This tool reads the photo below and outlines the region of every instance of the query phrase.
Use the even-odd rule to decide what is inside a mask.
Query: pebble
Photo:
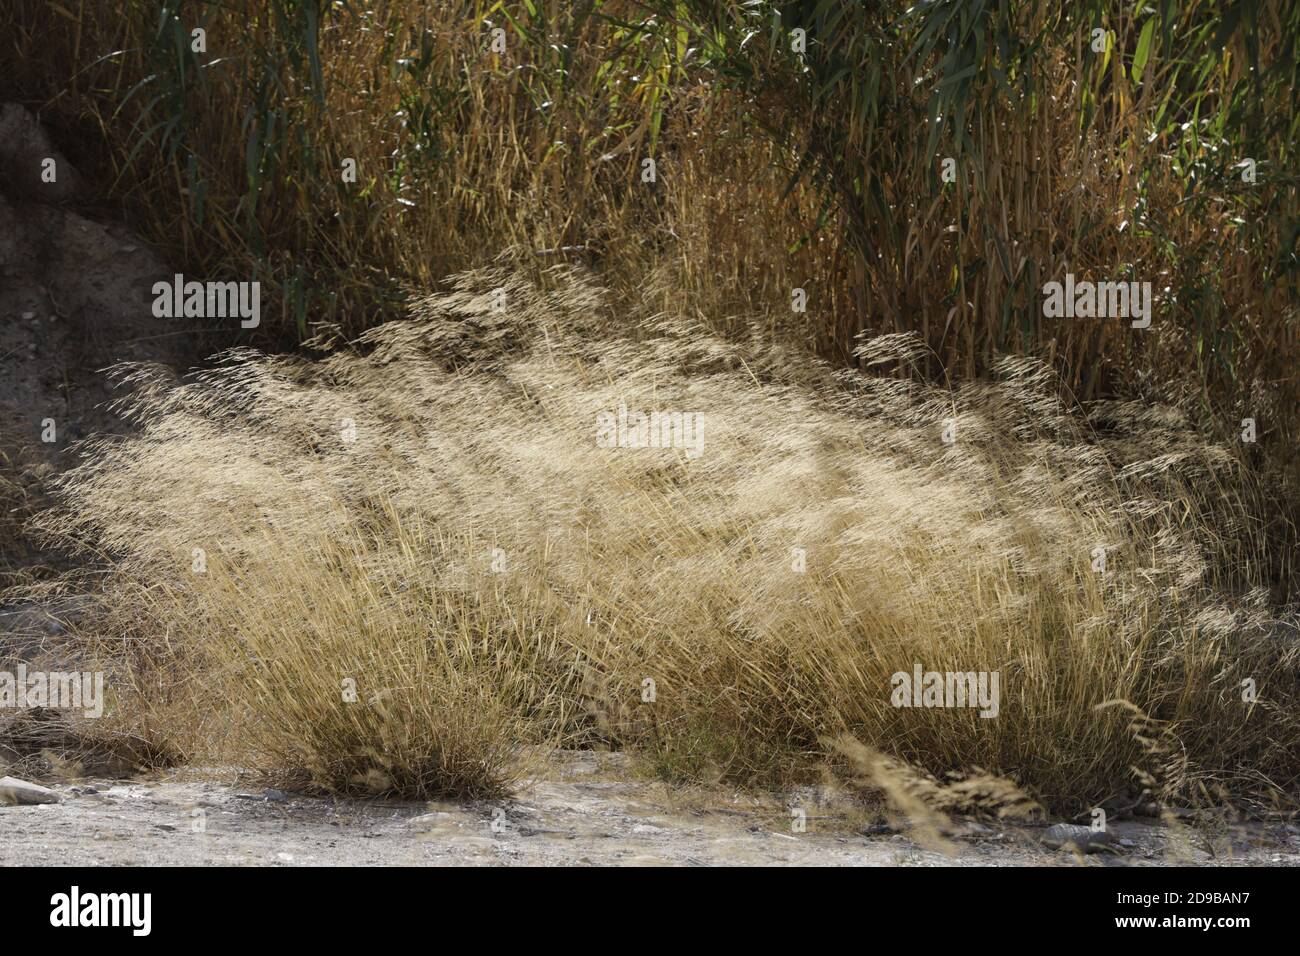
[[[1042,837],[1044,845],[1054,849],[1065,849],[1076,848],[1085,853],[1094,853],[1110,847],[1116,842],[1115,837],[1107,831],[1096,831],[1087,826],[1061,823],[1047,828]]]
[[[40,805],[60,802],[61,796],[53,790],[13,777],[5,776],[0,778],[0,805]]]

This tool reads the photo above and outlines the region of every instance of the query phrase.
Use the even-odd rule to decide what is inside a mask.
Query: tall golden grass
[[[416,298],[409,317],[379,326],[314,360],[240,350],[182,384],[151,368],[121,369],[138,435],[90,445],[88,461],[66,476],[44,529],[108,559],[106,632],[132,640],[145,693],[134,705],[184,739],[191,753],[221,748],[328,788],[479,794],[507,787],[517,748],[528,743],[632,748],[667,777],[786,785],[838,764],[845,738],[938,776],[976,768],[1004,776],[1048,807],[1077,810],[1131,787],[1169,800],[1207,781],[1252,798],[1294,791],[1300,742],[1297,626],[1269,603],[1251,507],[1261,490],[1233,455],[1203,442],[1172,408],[1100,405],[1090,421],[1069,414],[1050,370],[1029,360],[1003,360],[996,381],[942,389],[886,374],[926,354],[916,337],[892,336],[862,344],[863,372],[837,371],[798,352],[736,342],[703,331],[692,314],[665,314],[649,289],[645,315],[613,315],[612,299],[583,275],[557,268],[539,285],[506,263],[451,279],[451,291]],[[1000,672],[1000,712],[891,706],[892,673],[929,670]],[[704,450],[599,447],[596,416],[619,408],[700,414]],[[1177,760],[1150,758],[1150,727],[1176,743]],[[1121,701],[1148,715],[1145,736]]]
[[[96,186],[178,269],[194,276],[261,280],[266,321],[246,344],[279,348],[336,328],[345,338],[402,313],[406,285],[427,288],[510,247],[528,253],[519,265],[544,281],[549,265],[581,257],[629,312],[653,289],[659,310],[692,315],[706,329],[742,339],[758,315],[766,333],[852,366],[859,336],[917,332],[929,349],[911,371],[933,382],[988,376],[1006,354],[1030,355],[1053,366],[1076,399],[1121,398],[1181,406],[1206,438],[1222,443],[1253,417],[1261,440],[1239,456],[1275,488],[1277,502],[1255,516],[1273,533],[1271,588],[1292,598],[1300,469],[1296,239],[1300,210],[1294,159],[1299,121],[1295,7],[1276,0],[1219,10],[1217,4],[889,3],[876,8],[831,0],[795,7],[626,0],[354,4],[141,0],[104,4],[15,0],[0,9],[0,70]],[[1092,280],[1150,280],[1156,289],[1156,323],[1140,334],[1117,322],[1046,319],[1040,287],[1068,271]],[[790,30],[809,30],[808,51],[791,53]],[[641,182],[641,160],[658,160],[658,182]],[[1250,157],[1260,166],[1256,183],[1243,182],[1240,164]],[[207,53],[192,52],[190,30],[207,29]],[[790,310],[794,288],[808,292],[808,313]],[[343,159],[357,160],[358,182],[342,182]],[[942,159],[957,159],[956,182],[941,180]],[[1091,50],[1092,29],[1105,30],[1106,52]],[[208,342],[213,351],[232,345],[232,329]],[[491,49],[494,29],[505,30],[506,52]]]
[[[0,64],[20,95],[67,141],[69,152],[146,238],[169,250],[170,264],[194,275],[255,277],[263,282],[264,323],[253,342],[276,346],[297,343],[334,324],[350,334],[402,312],[404,283],[429,287],[451,272],[482,265],[504,247],[529,250],[538,268],[578,257],[597,263],[615,291],[636,292],[654,270],[673,269],[675,308],[687,299],[710,321],[728,327],[734,316],[790,300],[790,289],[825,272],[826,248],[789,254],[815,201],[803,190],[775,206],[783,181],[776,148],[754,138],[741,101],[700,78],[688,79],[676,46],[618,23],[638,15],[634,3],[493,3],[480,0],[432,5],[396,0],[351,5],[276,2],[182,3],[177,0],[130,0],[122,4],[51,5],[41,0],[19,0],[0,11],[0,30],[14,41],[0,49]],[[639,163],[648,155],[660,162],[656,184],[642,184]],[[206,28],[208,54],[192,53],[190,30]],[[343,183],[343,159],[356,160],[359,181]],[[492,29],[506,30],[506,53],[492,52]]]
[[[754,113],[804,172],[820,181],[839,214],[835,239],[858,253],[853,274],[835,291],[850,300],[824,331],[847,354],[859,332],[920,330],[934,352],[934,367],[969,376],[990,367],[1000,354],[1031,352],[1058,363],[1073,391],[1087,399],[1106,393],[1142,373],[1177,368],[1213,394],[1229,383],[1287,375],[1273,358],[1296,351],[1294,224],[1300,212],[1295,180],[1297,11],[1291,3],[1271,2],[1233,7],[1197,2],[1151,4],[939,0],[868,5],[827,0],[800,5],[733,4],[711,0],[649,4],[688,32],[704,60],[732,87],[752,97]],[[1045,319],[1040,306],[1042,284],[1067,272],[1096,277],[1139,276],[1158,285],[1161,326],[1148,335],[1115,334],[1115,325]],[[1264,172],[1246,182],[1241,165],[1251,157]],[[794,29],[806,31],[806,50],[792,51]]]
[[[964,377],[986,373],[1003,353],[1031,353],[1055,365],[1079,398],[1141,393],[1164,400],[1190,396],[1221,433],[1232,415],[1266,404],[1280,444],[1290,445],[1297,333],[1294,225],[1300,212],[1292,145],[1298,125],[1294,9],[1277,0],[1221,12],[1214,4],[888,3],[878,9],[827,0],[795,9],[715,3],[560,2],[419,4],[404,0],[351,4],[131,0],[116,6],[17,0],[0,13],[5,74],[141,229],[189,273],[261,278],[270,312],[262,341],[305,339],[331,321],[352,332],[400,312],[402,281],[426,286],[511,246],[538,253],[539,265],[580,253],[598,262],[605,286],[636,301],[649,273],[671,268],[674,311],[690,303],[714,329],[735,328],[734,316],[759,312],[824,353],[850,362],[857,334],[918,330],[933,351],[924,371]],[[1157,327],[1143,336],[1117,333],[1114,324],[1045,319],[1039,304],[1041,284],[1070,270],[1085,278],[1151,280],[1159,291]],[[788,34],[797,25],[810,31],[807,53],[791,55]],[[809,314],[788,312],[792,288],[810,291]],[[640,182],[641,160],[659,161],[658,183]],[[207,53],[190,50],[190,29],[207,29]],[[342,159],[357,160],[358,183],[342,182]],[[942,181],[939,161],[959,161],[956,182]],[[1242,182],[1240,163],[1259,163],[1258,182]],[[1106,53],[1091,50],[1092,28],[1106,30]],[[492,29],[505,30],[506,52],[492,51]],[[815,171],[786,193],[790,170]]]
[[[1077,809],[1133,784],[1172,798],[1210,783],[1253,796],[1295,791],[1297,747],[1295,594],[1297,335],[1294,10],[1269,0],[1234,30],[1212,5],[924,4],[913,19],[847,4],[805,4],[814,43],[803,60],[789,56],[790,11],[712,3],[411,3],[79,3],[14,0],[0,9],[0,70],[102,194],[186,274],[262,280],[269,316],[251,346],[313,343],[318,360],[240,350],[179,388],[156,370],[124,370],[140,435],[93,445],[45,529],[107,563],[104,647],[138,682],[131,719],[209,753],[230,751],[330,788],[480,794],[508,787],[522,745],[557,743],[635,748],[666,776],[780,785],[842,762],[907,761],[936,776],[975,767],[1008,776],[1048,806]],[[1153,280],[1162,309],[1150,333],[1042,317],[1037,290],[1066,269],[1088,278]],[[1001,714],[890,707],[890,675],[924,669],[1001,672]],[[620,406],[701,413],[705,453],[597,448],[594,415]],[[513,248],[509,264],[463,274],[402,319],[408,286],[427,288]],[[1262,181],[1247,188],[1236,172],[1246,146],[1259,153]],[[1245,415],[1260,422],[1257,447],[1225,444]],[[1094,22],[1110,33],[1106,56],[1086,49]],[[577,257],[592,266],[594,281],[551,266]],[[941,183],[937,159],[960,158],[957,182]],[[809,313],[790,311],[793,288],[809,291]],[[658,182],[640,182],[642,158],[658,160]],[[207,29],[207,53],[189,49],[192,27]],[[358,183],[342,182],[342,159],[357,160]]]

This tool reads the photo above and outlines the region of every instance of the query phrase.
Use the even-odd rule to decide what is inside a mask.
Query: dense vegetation
[[[13,0],[0,13],[0,69],[122,215],[188,275],[262,281],[265,319],[259,330],[214,335],[211,350],[246,344],[297,358],[243,354],[176,393],[139,375],[141,439],[99,453],[65,488],[73,509],[48,526],[115,554],[131,627],[233,636],[195,656],[239,679],[220,685],[268,752],[328,783],[364,778],[380,752],[396,788],[474,790],[506,762],[472,758],[526,738],[637,745],[672,776],[721,771],[752,783],[799,777],[846,734],[938,773],[976,765],[1013,774],[1038,797],[1060,804],[1113,793],[1142,753],[1120,698],[1161,724],[1161,788],[1230,780],[1253,792],[1295,788],[1296,568],[1300,234],[1300,3],[957,0],[928,2],[617,0],[421,3],[410,0],[65,3]],[[911,650],[1018,673],[1022,707],[995,721],[944,722],[870,696]],[[631,397],[716,417],[702,463],[593,458],[590,416]],[[1153,324],[1044,316],[1042,287],[1065,277],[1152,283]],[[420,694],[357,718],[333,704],[338,667],[358,668],[381,645],[386,687],[441,686],[436,714]],[[497,544],[524,559],[513,582],[473,574],[470,556]],[[623,712],[648,667],[670,687],[653,720]],[[221,574],[186,577],[193,539],[217,535]],[[792,546],[836,556],[805,578],[782,572]],[[1248,714],[1240,708],[1240,680],[1269,676],[1272,696]],[[239,670],[250,646],[257,661],[281,646],[287,669],[256,677]],[[455,580],[419,571],[428,552],[468,562]],[[359,449],[330,445],[340,415],[361,423]],[[1097,542],[1116,555],[1115,579],[1090,577]],[[487,309],[487,277],[514,296],[504,318]],[[249,473],[266,477],[261,500],[240,511]],[[934,438],[947,419],[969,437],[950,449]],[[246,540],[263,508],[280,518]],[[132,504],[146,485],[158,511]],[[417,622],[443,620],[437,641]]]

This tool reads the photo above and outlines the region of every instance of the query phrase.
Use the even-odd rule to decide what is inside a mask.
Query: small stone
[[[1047,828],[1042,837],[1044,845],[1054,849],[1068,849],[1073,848],[1085,853],[1094,853],[1113,846],[1115,839],[1113,835],[1105,831],[1096,831],[1087,826],[1067,824],[1062,823]]]
[[[450,819],[452,815],[448,813],[440,811],[435,811],[412,818],[409,822],[413,825],[429,825],[446,822]]]
[[[61,798],[57,792],[41,786],[9,776],[0,778],[0,805],[39,805],[59,802]]]

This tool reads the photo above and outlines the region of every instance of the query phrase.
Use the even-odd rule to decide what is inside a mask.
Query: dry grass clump
[[[1252,481],[1231,456],[1196,442],[1172,410],[1113,407],[1099,433],[1063,410],[1049,373],[1024,359],[1001,362],[998,381],[949,392],[884,373],[916,359],[920,346],[907,335],[864,343],[860,357],[873,374],[838,372],[798,355],[722,342],[674,315],[649,316],[621,338],[592,334],[615,325],[600,291],[580,276],[557,270],[539,287],[503,266],[455,277],[451,292],[417,298],[410,314],[316,360],[239,351],[180,386],[144,367],[123,370],[138,436],[91,445],[88,462],[66,476],[46,529],[113,556],[110,589],[132,616],[130,629],[187,681],[173,712],[202,738],[307,774],[320,785],[420,792],[480,792],[504,785],[515,746],[530,742],[602,743],[644,751],[665,776],[781,785],[807,777],[842,736],[936,776],[980,766],[1053,808],[1086,806],[1128,786],[1145,753],[1117,699],[1129,701],[1175,734],[1185,759],[1168,792],[1209,778],[1248,790],[1294,788],[1300,742],[1295,631],[1275,619],[1253,577],[1251,528],[1232,524]],[[1000,673],[999,712],[891,706],[891,674],[923,670]],[[599,447],[596,416],[627,409],[699,414],[703,449]],[[1254,679],[1259,699],[1244,703],[1240,683]]]
[[[98,776],[121,777],[171,766],[181,762],[183,755],[168,748],[160,735],[145,736],[113,729],[111,717],[104,728],[99,720],[92,721],[47,708],[33,707],[0,713],[0,765],[7,773],[29,778],[71,781]]]
[[[776,5],[654,0],[322,4],[143,0],[75,5],[16,0],[0,6],[0,70],[88,180],[143,238],[168,252],[168,265],[194,278],[260,281],[264,319],[256,331],[214,326],[211,346],[296,344],[335,325],[349,336],[401,313],[403,282],[426,287],[506,246],[528,250],[530,271],[579,257],[618,299],[635,303],[653,288],[659,307],[725,335],[744,334],[744,315],[763,314],[764,325],[848,365],[859,334],[918,333],[929,348],[914,369],[934,381],[989,376],[1008,352],[1043,358],[1082,400],[1116,396],[1194,408],[1196,428],[1221,442],[1254,418],[1260,441],[1239,448],[1253,470],[1268,469],[1280,491],[1258,516],[1274,533],[1272,587],[1290,582],[1300,513],[1296,367],[1300,274],[1295,267],[1298,6],[1273,0],[1228,12],[1213,2],[1087,7],[1061,3]],[[1122,322],[1044,316],[1043,285],[1070,273],[1085,281],[1150,281],[1156,302],[1151,329],[1136,332]],[[1108,32],[1108,53],[1094,53],[1088,39],[1097,28]],[[795,54],[789,32],[806,27],[809,49]],[[807,313],[792,311],[795,288],[807,293]],[[193,49],[191,30],[206,29],[206,51]],[[642,162],[654,158],[656,181],[642,181]],[[356,182],[344,181],[344,160],[356,160]]]
[[[832,746],[846,762],[850,785],[883,797],[888,808],[901,816],[914,827],[913,833],[922,843],[946,852],[953,847],[946,838],[951,828],[952,815],[991,817],[1001,821],[1033,821],[1039,819],[1042,808],[1010,781],[981,771],[952,773],[952,781],[944,783],[906,764],[877,752],[848,736],[832,742]]]

